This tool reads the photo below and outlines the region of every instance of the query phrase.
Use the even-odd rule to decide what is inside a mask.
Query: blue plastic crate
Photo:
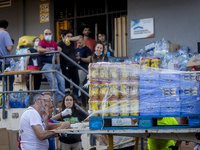
[[[180,101],[179,92],[179,88],[160,88],[162,92],[162,96],[160,98],[161,103],[163,101],[173,101],[171,102],[176,101]]]
[[[196,96],[186,95],[182,96],[181,94],[180,99],[182,101],[189,101],[187,102],[192,101],[196,101],[200,100],[200,96]]]
[[[196,115],[200,114],[200,108],[199,110],[200,106],[200,101],[199,100],[197,101],[182,101],[181,104],[181,115],[185,115],[189,114]]]
[[[180,95],[183,96],[200,96],[200,90],[199,86],[195,86],[191,87],[181,87],[180,90]]]
[[[10,108],[25,108],[25,106],[24,102],[14,101],[9,101],[9,104]]]
[[[184,81],[180,81],[180,87],[188,88],[189,87],[199,87],[200,86],[199,82],[195,81],[190,81],[188,82]]]
[[[161,104],[161,115],[180,115],[181,107],[181,102],[175,102],[170,101],[166,102],[161,102],[160,106]]]
[[[152,116],[150,115],[155,116],[161,115],[160,114],[160,102],[146,102],[144,103],[140,103],[140,116]]]
[[[158,88],[159,86],[160,85],[158,80],[140,80],[140,88],[143,89],[154,88]]]
[[[160,73],[160,80],[170,80],[179,81],[180,79],[180,74],[164,74]]]
[[[180,79],[181,81],[192,82],[196,82],[196,75],[198,80],[199,78],[200,73],[183,73],[180,75]]]
[[[180,87],[180,75],[178,74],[160,74],[160,87],[167,87],[165,88],[174,87]]]
[[[179,80],[167,79],[163,79],[161,80],[160,81],[160,87],[168,88],[172,88],[177,87],[177,88],[180,87],[180,81]]]
[[[161,96],[165,97],[170,96],[179,96],[179,87],[175,87],[171,88],[162,87],[161,89],[160,87],[162,94]]]
[[[140,74],[140,81],[142,80],[146,81],[144,80],[159,80],[159,74],[153,74],[149,73],[151,74]]]
[[[161,89],[159,88],[153,88],[151,89],[140,89],[140,101],[155,101],[156,100],[157,101],[161,96]]]

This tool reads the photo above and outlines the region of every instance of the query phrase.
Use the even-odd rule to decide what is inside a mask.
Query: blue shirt
[[[85,58],[89,57],[87,56],[92,56],[92,53],[90,49],[86,46],[82,47],[84,48],[77,48],[76,51],[76,55],[79,51],[80,55],[80,57]],[[80,67],[81,65],[84,69],[88,70],[88,67],[89,63],[85,62],[84,62],[80,60]]]
[[[52,137],[48,139],[49,143],[49,150],[56,150],[55,145],[55,136]],[[60,122],[55,120],[49,119],[48,122],[51,123],[60,123]],[[42,121],[45,121],[43,119],[42,117]]]
[[[11,51],[8,51],[7,48],[9,46],[13,46],[13,44],[10,36],[8,32],[3,30],[0,30],[0,56],[7,56],[11,55]],[[9,64],[12,58],[6,58],[6,64]],[[0,60],[1,62],[4,60]]]

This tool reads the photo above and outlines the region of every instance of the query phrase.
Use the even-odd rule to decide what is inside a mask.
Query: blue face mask
[[[95,52],[94,52],[97,56],[101,56],[102,54],[103,53],[98,54]]]
[[[46,35],[45,38],[46,41],[51,41],[52,37],[51,35]]]
[[[38,43],[40,42],[36,41],[34,45],[37,47],[38,47]]]

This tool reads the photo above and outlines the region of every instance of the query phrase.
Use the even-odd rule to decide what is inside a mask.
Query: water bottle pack
[[[16,63],[14,59],[13,58],[10,62],[10,70],[13,71],[25,70],[25,58],[27,57],[21,57],[19,62],[19,60],[16,61]]]
[[[27,93],[13,93],[9,94],[9,104],[11,108],[25,108],[25,99],[27,95]],[[23,91],[21,88],[19,91]]]

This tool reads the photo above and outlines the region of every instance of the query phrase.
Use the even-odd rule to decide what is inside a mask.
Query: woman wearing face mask
[[[81,58],[82,61],[84,59],[85,62],[95,63],[100,62],[108,62],[108,57],[104,54],[104,50],[105,48],[103,44],[99,42],[98,42],[95,47],[95,50],[94,55],[87,58]]]
[[[76,108],[74,103],[75,101],[75,100],[72,94],[66,94],[64,98],[63,97],[62,105],[61,110],[62,108],[62,112],[52,117],[53,120],[68,121],[74,123],[76,123],[81,122],[87,118],[87,115],[86,115]],[[62,134],[59,138],[59,139],[61,143],[61,150],[82,150],[81,137],[81,135],[73,134],[67,134],[66,136]],[[71,109],[71,113],[68,113],[66,110],[66,108]]]
[[[25,69],[26,70],[39,70],[38,67],[38,56],[36,55],[34,56],[26,56]],[[40,74],[34,74],[34,90],[39,90],[40,88],[42,75]],[[27,51],[27,54],[33,53],[37,53],[37,50],[38,44],[41,39],[37,37],[37,39],[36,37],[33,41],[34,46],[33,48],[29,48]],[[26,79],[27,77],[26,81],[26,85],[28,90],[29,90],[29,78],[27,74]]]

